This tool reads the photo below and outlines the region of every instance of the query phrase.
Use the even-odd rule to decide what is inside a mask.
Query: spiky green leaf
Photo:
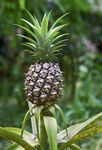
[[[39,31],[40,30],[40,26],[38,21],[37,21],[36,17],[33,16],[29,13],[30,12],[25,9],[26,11],[33,23],[36,27]]]
[[[31,42],[31,43],[35,45],[36,48],[37,46],[37,42],[31,38],[30,37],[19,34],[16,35],[23,38],[24,38]]]
[[[56,20],[53,24],[50,29],[50,32],[56,25],[56,24],[60,22],[65,16],[69,14],[70,13],[67,13],[63,15]]]
[[[21,19],[22,21],[28,25],[34,30],[36,29],[36,27],[28,21],[24,19]]]
[[[39,23],[38,19],[34,16],[32,16],[26,9],[26,11],[32,22],[32,23],[27,20],[23,19],[21,19],[24,23],[28,25],[28,28],[20,25],[16,25],[21,28],[32,36],[31,38],[27,36],[19,35],[22,37],[28,40],[30,42],[25,42],[27,43],[23,44],[31,49],[30,52],[31,54],[34,50],[33,56],[35,61],[39,62],[42,61],[47,61],[47,62],[51,61],[55,61],[56,59],[56,52],[60,51],[60,50],[64,45],[62,44],[60,44],[64,42],[63,38],[61,41],[61,38],[68,34],[60,34],[60,30],[69,24],[56,25],[68,14],[63,15],[55,21],[51,27],[49,27],[50,16],[51,12],[50,11],[47,15],[46,12],[42,19],[41,23]]]
[[[20,25],[14,24],[17,26],[21,28],[31,35],[34,39],[36,39],[37,42],[37,37],[36,36],[31,30],[26,27]]]

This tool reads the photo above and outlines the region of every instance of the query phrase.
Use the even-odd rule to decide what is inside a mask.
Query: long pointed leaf
[[[37,50],[35,46],[31,43],[27,42],[21,44],[23,45],[30,48],[32,51],[32,52],[36,52]]]
[[[42,36],[46,37],[48,24],[46,12],[42,20],[41,25],[41,32]]]
[[[17,24],[14,24],[17,26],[21,28],[31,35],[32,36],[37,40],[38,40],[36,36],[32,31],[25,27]]]
[[[11,144],[8,148],[7,146],[6,150],[24,150],[24,148],[15,143]]]
[[[67,128],[68,132],[68,137],[66,134],[64,129],[64,133],[62,130],[58,135],[58,140],[61,141],[65,138],[67,140],[63,141],[66,142],[60,146],[59,150],[62,150],[66,148],[67,146],[76,141],[82,140],[86,138],[96,134],[98,133],[102,133],[102,112],[89,119],[83,123],[76,125],[75,125],[71,127]]]
[[[25,8],[26,11],[33,23],[40,32],[40,26],[36,18],[37,17],[32,16]]]
[[[30,117],[30,111],[32,110],[28,110],[23,120],[22,125],[21,133],[21,137],[23,137],[23,133],[26,126],[27,122]]]
[[[54,42],[59,39],[63,37],[68,35],[68,33],[64,33],[66,34],[62,34],[56,37],[52,42]]]
[[[59,21],[63,19],[61,18],[63,18],[70,13],[67,13],[63,15],[55,21],[53,25],[51,26],[50,31],[55,27],[58,22],[61,22]]]
[[[26,20],[24,19],[20,19],[29,25],[34,31],[37,39],[38,41],[42,41],[42,36],[41,38],[40,32],[37,27],[36,27]]]
[[[24,19],[21,19],[22,21],[28,25],[29,25],[34,31],[36,27],[28,21]]]
[[[39,106],[38,108],[37,105],[34,109],[34,116],[36,121],[36,125],[38,136],[39,139],[40,126],[40,118],[41,112],[43,108],[43,106]]]
[[[10,128],[4,128],[0,127],[0,137],[1,137],[8,140],[15,142],[25,148],[25,150],[34,150],[33,146],[32,145],[28,143],[28,138],[27,133],[29,132],[26,132],[26,136],[27,137],[23,138],[18,134],[18,130],[21,132],[22,131],[18,129]],[[30,136],[29,137],[30,139]]]
[[[41,25],[41,35],[45,37],[46,40],[46,36],[48,31],[48,25],[51,13],[51,10],[47,16],[45,12],[45,14],[42,20]]]
[[[54,46],[51,48],[49,49],[53,52],[56,52],[58,50],[59,52],[59,48],[60,48],[66,45],[62,44],[62,45]]]
[[[55,108],[53,107],[52,106],[49,110],[53,115],[56,119],[57,118]]]
[[[57,150],[57,123],[55,118],[53,117],[49,117],[45,116],[44,119],[45,128],[48,136],[48,141],[50,146],[50,150]]]
[[[18,36],[26,39],[32,43],[37,47],[37,42],[31,38],[20,34],[16,35]]]
[[[67,126],[63,112],[60,107],[56,104],[55,103],[55,108],[57,108],[60,112],[62,119],[66,128],[66,135],[68,135]]]
[[[42,114],[40,118],[40,122],[39,135],[39,141],[41,150],[45,150],[48,149],[48,139],[45,128],[44,123],[43,116]]]
[[[60,25],[51,30],[52,31],[49,30],[47,37],[47,38],[51,38],[55,33],[59,31],[68,24],[63,24],[65,25]]]
[[[72,150],[82,150],[80,147],[74,144],[73,144],[69,146],[71,149]]]
[[[62,43],[68,40],[66,39],[62,39],[64,40],[60,40],[54,44],[53,44],[52,48],[55,49],[55,47],[60,45]]]

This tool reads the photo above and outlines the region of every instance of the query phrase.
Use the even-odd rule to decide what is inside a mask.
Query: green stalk
[[[83,150],[77,145],[73,144],[69,146],[72,150]]]
[[[45,128],[44,124],[43,115],[41,112],[40,121],[40,126],[39,131],[40,129],[39,135],[39,139],[41,150],[47,150],[48,148],[48,142],[47,144],[48,140]]]
[[[32,114],[34,114],[31,118],[32,131],[33,135],[38,137],[40,145],[40,149],[42,150],[46,150],[48,148],[47,145],[48,145],[47,142],[47,137],[45,128],[43,119],[43,115],[42,111],[43,107],[37,107],[37,106],[32,110]],[[30,109],[35,106],[30,102],[28,102],[29,108]]]
[[[37,132],[36,124],[35,117],[34,115],[31,117],[31,120],[32,132],[33,135],[36,136]],[[29,109],[30,109],[35,106],[29,101],[28,102]],[[33,108],[31,115],[34,114],[34,109]]]

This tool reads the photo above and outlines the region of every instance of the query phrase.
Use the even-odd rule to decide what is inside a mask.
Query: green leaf
[[[25,27],[17,24],[14,24],[17,26],[23,29],[32,36],[37,40],[37,37],[36,36],[32,31]]]
[[[61,115],[63,121],[66,129],[65,128],[66,132],[66,135],[68,135],[67,125],[66,122],[63,112],[60,107],[56,104],[55,103],[55,108],[58,109]]]
[[[55,53],[57,52],[62,49],[60,48],[65,45],[63,45],[60,43],[64,41],[59,39],[67,34],[60,34],[60,30],[69,24],[64,24],[56,26],[64,16],[68,15],[66,14],[65,14],[56,20],[53,25],[49,28],[49,24],[50,20],[51,11],[47,14],[44,15],[41,21],[41,23],[39,23],[38,19],[34,16],[32,16],[26,9],[26,11],[30,18],[32,22],[29,22],[29,21],[25,19],[21,19],[24,23],[28,25],[28,28],[21,25],[16,25],[19,27],[23,29],[32,36],[31,38],[27,36],[19,35],[29,41],[23,44],[33,50],[29,52],[33,54],[32,56],[33,56],[35,62],[43,61],[47,61],[47,62],[51,61],[55,61],[57,57],[54,55],[58,55]],[[34,54],[31,52],[34,51]],[[59,40],[59,43],[58,41],[56,40]],[[48,52],[51,51],[53,52]],[[32,38],[34,39],[31,39]],[[57,41],[57,44],[56,42]]]
[[[68,147],[72,149],[70,150],[82,150],[78,145],[74,144],[73,144]]]
[[[36,106],[34,109],[34,115],[35,117],[37,130],[38,136],[39,138],[40,126],[40,119],[41,111],[43,110],[43,106]]]
[[[31,49],[33,53],[37,51],[36,47],[31,43],[27,42],[21,44],[23,45],[30,48]]]
[[[24,19],[21,19],[22,21],[28,25],[35,31],[36,27],[28,21]]]
[[[34,150],[34,146],[37,144],[34,140],[34,137],[30,133],[25,131],[24,133],[24,137],[22,138],[20,134],[21,134],[21,130],[17,128],[13,128],[7,127],[9,128],[4,128],[0,127],[0,137],[4,138],[4,139],[12,141],[17,143],[17,144],[21,146],[26,150]]]
[[[50,49],[53,53],[60,50],[58,49],[65,46],[64,44],[60,45],[62,44],[56,46],[52,46]]]
[[[23,38],[24,38],[31,42],[31,43],[35,45],[36,48],[37,46],[37,42],[31,38],[20,34],[16,35]]]
[[[30,117],[30,111],[32,110],[28,110],[25,116],[24,115],[24,119],[22,123],[21,136],[22,137],[23,137],[23,133],[26,126],[27,122]]]
[[[45,37],[45,41],[46,40],[46,36],[48,31],[48,25],[51,13],[51,10],[47,16],[45,12],[45,14],[42,20],[41,25],[41,35]]]
[[[53,35],[49,37],[47,37],[46,38],[45,45],[47,45],[48,44],[50,48],[52,43],[53,45],[53,40],[57,35],[58,37],[59,32],[55,32],[54,34],[53,32]],[[46,35],[48,36],[48,34]]]
[[[37,18],[36,17],[35,15],[34,17],[34,24],[37,30],[38,29],[40,34],[41,31],[41,27],[39,23]]]
[[[53,44],[56,46],[68,40],[69,39],[64,39],[63,40],[59,40],[59,41],[55,43],[57,44]]]
[[[48,140],[50,148],[50,150],[57,150],[57,123],[55,118],[53,117],[51,117],[45,116],[44,119],[45,128],[48,136]]]
[[[69,24],[63,24],[65,25],[60,25],[51,30],[50,29],[47,35],[47,39],[51,39],[53,36],[53,39],[56,35],[57,32],[58,34],[58,30],[59,31],[64,27]]]
[[[60,41],[55,43],[57,44],[53,44],[51,48],[50,49],[51,51],[55,51],[64,46],[66,45],[62,44],[60,44],[66,41],[68,40],[66,39],[62,39],[64,40],[58,40]]]
[[[42,20],[41,25],[41,35],[45,37],[46,37],[47,31],[47,26],[48,28],[47,24],[48,26],[47,22],[48,23],[47,21],[47,17],[46,12]]]
[[[48,139],[45,128],[44,124],[43,115],[41,115],[40,118],[40,122],[39,135],[39,141],[41,150],[45,150],[48,149]]]
[[[11,144],[8,148],[5,149],[8,150],[24,150],[24,148],[15,143]]]
[[[68,137],[66,134],[65,130],[60,132],[58,135],[58,140],[59,142],[63,141],[65,143],[61,145],[59,149],[59,150],[63,150],[71,144],[71,143],[80,141],[87,138],[88,137],[92,136],[98,133],[102,133],[102,112],[89,119],[83,123],[78,124],[71,127],[67,128],[68,132]]]
[[[34,18],[29,12],[29,10],[28,12],[25,8],[25,10],[29,16],[36,28],[40,31],[40,26],[38,21],[35,16]]]
[[[35,36],[36,34],[36,37],[37,41],[41,43],[42,39],[42,37],[40,33],[40,32],[37,27],[36,27],[28,21],[24,19],[20,19],[27,24],[33,29],[34,33]]]
[[[64,33],[66,34],[62,34],[56,37],[52,42],[54,42],[59,39],[63,37],[68,35],[68,33]]]
[[[41,150],[43,150],[47,149],[47,138],[45,129],[43,121],[42,114],[43,106],[37,106],[33,109],[35,110],[33,111],[36,122],[37,134],[39,141]]]
[[[67,13],[63,15],[56,20],[52,26],[51,25],[50,31],[55,27],[57,23],[59,23],[62,19],[63,18],[70,13]]]
[[[57,118],[55,108],[54,107],[50,107],[49,110],[53,115],[56,119]]]
[[[25,42],[25,44],[27,44],[31,46],[32,46],[33,49],[36,50],[36,46],[33,44],[29,42]]]

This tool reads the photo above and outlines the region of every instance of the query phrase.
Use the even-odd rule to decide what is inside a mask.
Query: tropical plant
[[[62,94],[63,80],[62,73],[57,62],[57,58],[56,55],[58,55],[59,51],[63,46],[63,42],[67,39],[62,38],[68,34],[60,34],[60,30],[68,24],[57,25],[61,19],[68,14],[63,15],[54,22],[50,28],[49,24],[51,12],[49,14],[45,14],[41,22],[41,24],[36,17],[31,15],[28,11],[26,11],[30,18],[32,23],[24,19],[20,19],[29,26],[28,28],[20,25],[16,25],[23,29],[31,36],[17,35],[24,38],[29,41],[22,44],[30,49],[25,50],[29,52],[32,56],[34,64],[30,66],[28,71],[26,75],[25,84],[25,91],[29,107],[29,109],[26,114],[22,123],[22,128],[0,127],[0,137],[13,141],[13,144],[8,147],[7,150],[17,150],[17,149],[21,150],[25,149],[26,150],[63,150],[67,149],[76,150],[82,150],[76,143],[90,136],[94,135],[98,133],[102,133],[102,113],[100,113],[88,120],[82,123],[71,126],[67,128],[65,119],[62,111],[60,107],[56,104],[58,100],[63,98]],[[56,109],[60,112],[65,128],[64,130],[57,132],[58,130],[57,118]],[[29,118],[31,118],[32,130],[32,134],[25,130],[26,125]]]

